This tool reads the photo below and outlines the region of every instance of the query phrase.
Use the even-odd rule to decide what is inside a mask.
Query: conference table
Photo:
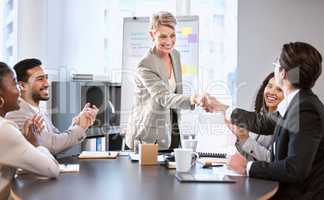
[[[231,177],[237,183],[181,183],[175,177],[175,169],[169,169],[162,165],[146,166],[142,166],[137,162],[131,162],[126,156],[121,156],[116,159],[91,159],[81,160],[76,157],[61,159],[59,163],[80,163],[80,168],[79,172],[71,173],[63,173],[56,179],[45,179],[26,174],[18,176],[13,183],[12,187],[14,192],[24,200],[74,200],[103,199],[126,200],[170,200],[174,199],[181,200],[204,199],[240,200],[265,199],[275,193],[278,187],[277,182],[251,178],[247,177]],[[211,169],[199,169],[202,170],[213,170]],[[197,163],[196,167],[200,167]]]

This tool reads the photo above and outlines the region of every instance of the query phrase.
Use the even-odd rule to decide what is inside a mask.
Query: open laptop
[[[181,173],[177,172],[175,175],[177,180],[181,182],[193,182],[212,183],[235,183],[236,181],[232,179],[225,175],[215,174],[203,174],[185,173]]]

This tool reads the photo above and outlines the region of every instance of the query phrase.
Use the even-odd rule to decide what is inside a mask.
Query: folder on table
[[[79,156],[80,159],[116,159],[118,156],[119,152],[111,151],[82,151],[80,155]]]

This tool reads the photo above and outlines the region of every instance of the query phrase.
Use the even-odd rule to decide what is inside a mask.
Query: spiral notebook
[[[227,149],[222,146],[219,146],[219,142],[220,143],[217,137],[212,137],[200,136],[199,138],[198,136],[198,141],[196,151],[198,153],[199,157],[216,158],[226,158],[227,156]]]
[[[227,153],[218,153],[214,152],[216,153],[210,152],[197,152],[200,158],[201,157],[216,158],[225,158],[227,157]]]
[[[198,141],[196,150],[200,157],[211,158],[223,159],[227,158],[228,154],[231,154],[232,150],[230,150],[234,147],[235,139],[236,138],[232,139],[230,131],[224,123],[224,113],[207,113],[203,112],[199,114],[199,126],[196,133],[195,138]]]

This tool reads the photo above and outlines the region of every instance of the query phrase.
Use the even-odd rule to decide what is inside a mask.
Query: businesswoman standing
[[[175,26],[176,24],[176,19],[171,13],[162,11],[152,15],[150,20],[149,33],[154,45],[141,60],[136,68],[135,81],[135,103],[129,118],[126,134],[126,143],[132,150],[139,142],[148,143],[153,143],[157,142],[160,150],[168,149],[171,143],[171,118],[175,116],[170,114],[171,109],[193,109],[195,104],[199,103],[200,97],[196,96],[186,96],[182,94],[182,84],[180,56],[178,51],[174,49],[176,38]]]
[[[4,118],[4,117],[7,112],[19,109],[18,101],[19,91],[17,87],[17,83],[13,71],[4,63],[0,62],[0,200],[11,199],[10,194],[10,183],[14,176],[16,169],[19,168],[44,176],[51,177],[57,177],[59,174],[59,166],[57,162],[45,147],[35,147],[27,141],[14,123]],[[30,125],[34,124],[28,120],[23,131],[31,131]],[[36,128],[41,128],[41,124],[35,124]],[[33,134],[32,132],[27,135]]]

